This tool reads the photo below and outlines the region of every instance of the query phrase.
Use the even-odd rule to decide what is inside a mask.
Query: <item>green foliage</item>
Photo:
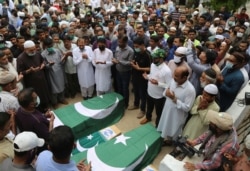
[[[212,9],[219,10],[221,6],[223,6],[227,7],[227,8],[229,11],[236,10],[242,6],[243,6],[249,1],[250,1],[250,0],[215,0],[211,0],[210,3],[209,7],[211,4]]]

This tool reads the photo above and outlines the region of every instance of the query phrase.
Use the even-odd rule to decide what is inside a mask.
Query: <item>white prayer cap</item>
[[[218,39],[223,40],[224,38],[224,36],[222,35],[215,35],[215,38]]]
[[[244,22],[244,25],[247,27],[249,27],[250,23],[248,22]]]
[[[24,47],[25,48],[30,48],[35,46],[35,43],[33,41],[29,40],[27,40],[26,42],[25,40]]]
[[[250,133],[245,139],[244,143],[245,141],[245,147],[250,150]]]
[[[233,119],[231,115],[227,113],[223,112],[219,112],[211,110],[208,110],[206,117],[207,117],[208,121],[212,122],[214,124],[219,128],[224,131],[231,130],[233,127]]]
[[[204,87],[204,91],[208,93],[213,95],[217,95],[218,93],[218,89],[216,85],[212,84],[209,84]]]
[[[213,21],[219,21],[221,19],[217,17],[213,19],[215,20]]]
[[[40,3],[45,4],[46,4],[46,2],[44,0]]]
[[[167,12],[162,13],[165,15],[169,15],[169,13]]]
[[[187,48],[185,47],[178,47],[175,52],[179,53],[180,54],[186,55],[187,53]]]
[[[200,13],[198,11],[194,11],[193,14],[194,15],[198,15]]]
[[[170,27],[170,31],[176,31],[176,28],[174,27]]]
[[[0,84],[4,84],[2,85],[10,83],[15,79],[16,79],[16,78],[15,74],[12,73],[8,71],[4,71],[0,73]]]
[[[19,17],[24,17],[25,15],[25,13],[20,11],[17,13]]]

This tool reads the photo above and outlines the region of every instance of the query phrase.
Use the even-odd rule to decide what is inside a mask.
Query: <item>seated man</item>
[[[42,147],[44,144],[44,139],[38,138],[36,134],[32,132],[22,132],[15,137],[14,144],[14,158],[8,158],[4,160],[0,167],[0,170],[3,171],[35,171],[31,164],[34,159],[36,155],[37,149],[37,147]]]
[[[50,133],[48,141],[48,148],[50,151],[46,150],[39,154],[39,155],[36,162],[36,170],[39,171],[69,171],[78,171],[78,169],[81,171],[90,171],[90,165],[86,165],[86,166],[82,163],[78,164],[78,166],[76,166],[75,162],[69,159],[72,151],[74,147],[74,136],[72,130],[67,126],[59,126],[55,128],[50,132]]]
[[[217,112],[210,110],[209,110],[207,114],[207,118],[210,122],[209,127],[209,131],[204,133],[194,140],[193,141],[189,140],[187,142],[189,145],[194,146],[198,144],[201,144],[200,150],[205,152],[204,153],[204,160],[200,163],[193,164],[193,163],[186,162],[184,166],[184,168],[188,169],[189,170],[194,170],[198,169],[209,170],[216,169],[221,171],[224,163],[222,159],[225,154],[229,154],[233,156],[234,157],[238,151],[239,149],[239,145],[237,142],[237,133],[233,127],[233,119],[231,115],[223,112]]]

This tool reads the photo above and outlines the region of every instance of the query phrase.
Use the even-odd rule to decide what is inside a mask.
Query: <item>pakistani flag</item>
[[[155,127],[150,124],[146,124],[126,133],[119,136],[109,141],[103,143],[95,147],[81,153],[72,156],[72,159],[77,162],[85,158],[86,158],[89,163],[91,161],[92,171],[125,171],[140,170],[142,169],[152,162],[159,152],[161,148],[161,141],[160,134],[156,131]]]
[[[66,125],[72,128],[74,134],[76,139],[90,135],[90,134],[98,131],[119,121],[122,117],[124,113],[125,109],[124,101],[122,96],[116,93],[110,93],[104,95],[95,97],[89,100],[84,101],[69,105],[65,107],[60,108],[54,111],[55,115],[54,127],[61,125]]]

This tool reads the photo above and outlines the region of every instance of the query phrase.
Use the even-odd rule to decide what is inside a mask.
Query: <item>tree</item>
[[[225,6],[228,10],[229,11],[236,10],[241,7],[246,5],[247,2],[250,1],[250,0],[212,0],[209,2],[211,6],[214,10],[219,10],[221,6]]]

